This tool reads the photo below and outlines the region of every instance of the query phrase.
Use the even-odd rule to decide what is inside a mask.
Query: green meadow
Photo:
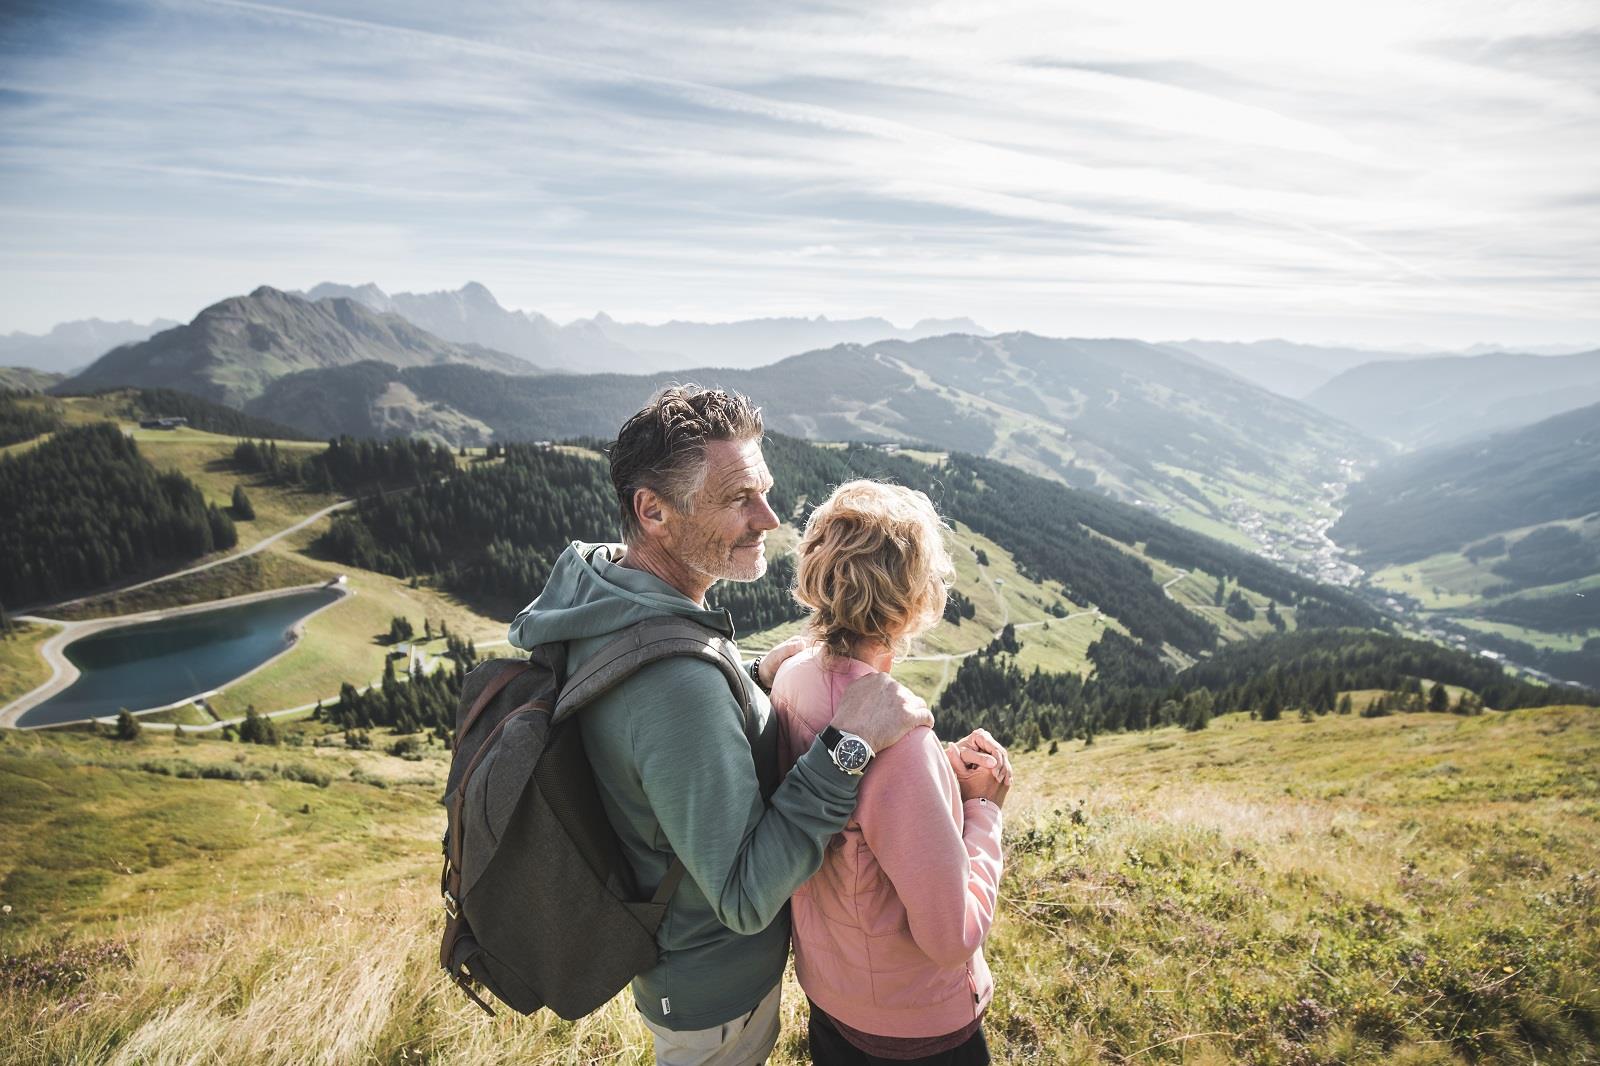
[[[1600,716],[1594,709],[1555,707],[1466,718],[1429,714],[1259,722],[1229,714],[1198,734],[1169,729],[1016,755],[1018,784],[1006,808],[1007,870],[988,951],[999,986],[986,1023],[997,1062],[1358,1063],[1593,1062],[1600,1046]],[[0,840],[0,1042],[13,1062],[357,1062],[648,1063],[648,1040],[624,996],[585,1021],[481,1015],[436,969],[438,794],[447,763],[435,745],[404,757],[348,747],[308,721],[275,748],[147,733],[127,743],[81,732],[0,735],[0,785],[8,799]],[[804,1000],[790,978],[776,1064],[804,1062]]]

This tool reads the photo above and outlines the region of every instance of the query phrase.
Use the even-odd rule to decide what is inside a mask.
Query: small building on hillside
[[[141,420],[140,427],[146,429],[157,429],[170,430],[188,426],[188,421],[186,417],[176,416]]]

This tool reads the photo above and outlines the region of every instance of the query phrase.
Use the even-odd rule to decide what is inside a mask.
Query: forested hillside
[[[866,446],[826,448],[774,434],[763,449],[776,482],[771,498],[775,510],[799,526],[812,506],[838,484],[853,477],[886,478],[927,492],[943,514],[1006,547],[1027,577],[1058,581],[1074,602],[1093,604],[1150,646],[1200,655],[1216,646],[1219,631],[1211,621],[1166,595],[1134,547],[1152,557],[1230,579],[1298,610],[1301,626],[1378,624],[1377,616],[1349,595],[1283,570],[1256,556],[1189,532],[1133,507],[1016,471],[1002,463],[955,453],[941,467]],[[602,540],[616,536],[615,504],[605,465],[591,457],[536,444],[491,449],[502,461],[482,463],[446,481],[424,483],[413,491],[364,499],[354,514],[339,517],[322,543],[334,558],[401,577],[434,576],[456,592],[502,612],[519,606],[541,587],[555,558],[571,539]],[[796,615],[786,591],[790,571],[777,560],[765,579],[752,585],[719,584],[710,597],[731,610],[740,632],[764,629]]]
[[[236,533],[231,519],[214,505],[208,506],[196,486],[179,473],[158,473],[116,426],[103,423],[60,431],[32,450],[0,459],[0,499],[5,500],[6,520],[0,524],[0,600],[12,607],[98,588],[159,564],[195,558],[235,544]]]
[[[1483,440],[1420,452],[1391,460],[1350,489],[1342,517],[1329,531],[1338,543],[1359,552],[1363,560],[1381,564],[1410,562],[1444,551],[1454,551],[1493,535],[1553,521],[1577,518],[1600,510],[1600,403]],[[1522,585],[1545,584],[1561,578],[1517,582]],[[1543,562],[1532,570],[1548,573]]]
[[[1327,486],[1343,481],[1356,466],[1379,457],[1382,447],[1332,418],[1228,374],[1185,352],[1127,340],[1066,340],[1019,333],[990,337],[957,335],[810,351],[752,371],[702,367],[655,375],[586,374],[514,377],[458,365],[400,367],[371,363],[307,371],[273,381],[246,409],[324,435],[386,436],[419,433],[468,444],[609,434],[658,387],[676,379],[738,389],[763,405],[769,429],[807,439],[918,442],[1004,461],[1028,472],[1139,504],[1195,529],[1247,546],[1270,545],[1280,558],[1307,556],[1317,518],[1331,518]]]
[[[249,415],[234,408],[174,389],[162,388],[118,388],[79,392],[67,387],[56,394],[66,396],[83,395],[106,399],[112,412],[132,420],[183,417],[191,428],[224,435],[293,440],[315,440],[326,439],[282,423]]]
[[[62,423],[59,405],[41,399],[35,394],[22,390],[0,389],[0,447],[27,441],[60,427]]]
[[[1297,632],[1229,645],[1180,673],[1113,633],[1096,646],[1098,670],[1091,678],[1039,670],[1024,673],[1003,651],[969,657],[939,699],[936,716],[940,735],[952,740],[982,726],[1004,743],[1033,747],[1042,742],[1089,737],[1096,733],[1180,725],[1203,730],[1213,715],[1239,710],[1271,721],[1289,711],[1307,716],[1356,712],[1348,692],[1378,690],[1384,694],[1359,709],[1367,715],[1426,710],[1476,714],[1486,706],[1501,710],[1565,703],[1600,703],[1600,693],[1528,683],[1508,676],[1500,666],[1473,654],[1370,630],[1330,629]]]

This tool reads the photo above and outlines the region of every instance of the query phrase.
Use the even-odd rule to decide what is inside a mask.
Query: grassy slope
[[[11,632],[0,636],[0,706],[32,690],[49,679],[51,670],[36,650],[57,631],[56,627],[16,622]]]
[[[1372,583],[1382,589],[1414,598],[1420,604],[1424,620],[1436,616],[1471,628],[1531,644],[1537,647],[1566,651],[1575,650],[1590,636],[1600,635],[1600,631],[1590,629],[1578,634],[1548,632],[1512,624],[1486,621],[1472,614],[1507,598],[1568,594],[1600,589],[1600,574],[1548,585],[1519,589],[1499,597],[1485,597],[1484,590],[1507,583],[1507,579],[1491,570],[1505,555],[1470,560],[1460,551],[1443,552],[1411,563],[1391,565],[1371,574]],[[1512,542],[1544,526],[1584,527],[1582,518],[1513,529],[1502,535]]]
[[[1000,986],[987,1025],[997,1062],[1467,1062],[1473,1052],[1495,1061],[1590,1062],[1600,1046],[1600,940],[1597,931],[1600,715],[1591,709],[1554,708],[1469,719],[1429,715],[1260,723],[1229,715],[1204,732],[1102,736],[1092,748],[1017,756],[1019,783],[1007,808],[1008,871],[988,952]],[[0,830],[0,950],[0,974],[18,984],[0,1002],[0,1041],[17,1063],[77,1060],[591,1062],[646,1063],[647,1038],[623,998],[576,1026],[549,1018],[485,1018],[445,984],[435,967],[438,748],[417,762],[339,748],[266,749],[150,738],[126,745],[80,734],[11,734],[0,737],[0,779],[9,813]],[[184,780],[135,768],[174,760],[263,772],[262,781]],[[790,979],[776,1064],[803,1062],[803,1000]],[[299,764],[328,774],[327,787],[285,780],[269,767]]]

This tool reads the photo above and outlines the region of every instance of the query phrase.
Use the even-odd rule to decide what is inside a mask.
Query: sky
[[[1437,347],[1600,342],[1600,5],[1591,1],[1127,0],[1117,3],[646,3],[177,0],[154,3],[0,2],[0,334],[82,318],[188,320],[205,305],[263,284],[299,290],[327,280],[421,293],[481,281],[505,304],[566,320],[603,310],[620,320],[725,320],[774,315],[970,317],[989,327],[1065,336],[1195,337]]]

